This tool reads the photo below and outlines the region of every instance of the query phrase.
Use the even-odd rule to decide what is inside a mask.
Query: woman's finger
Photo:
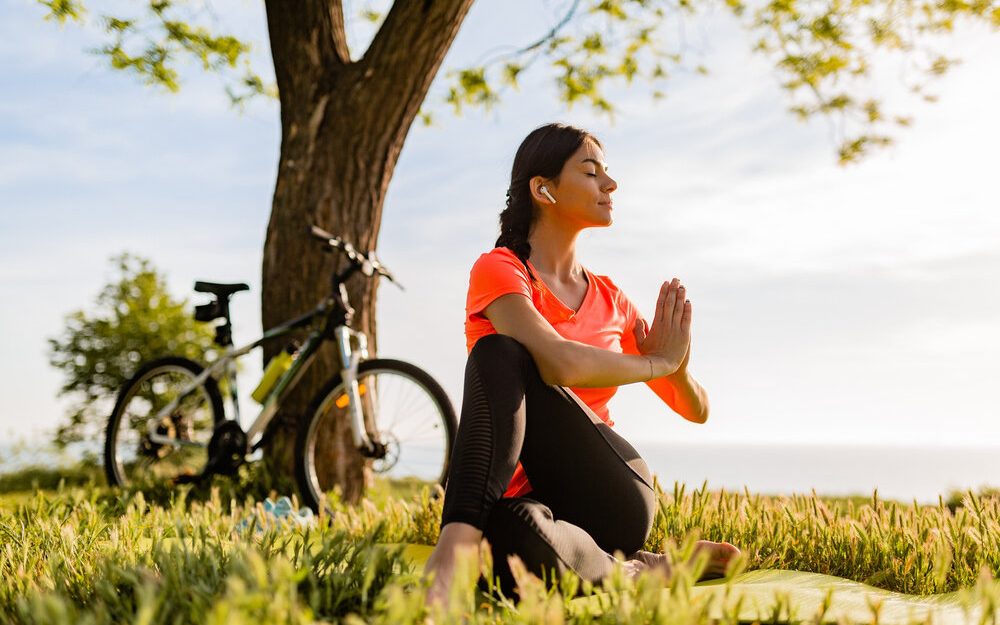
[[[672,328],[679,319],[675,320],[676,296],[677,291],[674,287],[674,283],[671,281],[664,304],[664,320],[668,328]]]
[[[674,320],[678,325],[681,323],[686,296],[686,288],[682,285],[678,285],[674,311]]]
[[[656,308],[654,315],[653,325],[655,326],[659,323],[661,323],[664,317],[664,308],[669,282],[664,282],[661,286],[657,301]]]
[[[637,317],[633,329],[634,334],[637,346],[641,346],[643,343],[646,337],[645,323],[641,317]]]
[[[682,332],[689,333],[692,319],[692,305],[690,300],[686,300],[683,305],[683,311],[680,324]]]

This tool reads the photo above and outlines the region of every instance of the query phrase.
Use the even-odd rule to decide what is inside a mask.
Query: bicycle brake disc
[[[398,438],[390,432],[382,432],[380,435],[381,442],[376,444],[377,446],[376,452],[373,456],[372,469],[377,473],[383,473],[390,470],[397,464],[400,454],[400,446]]]

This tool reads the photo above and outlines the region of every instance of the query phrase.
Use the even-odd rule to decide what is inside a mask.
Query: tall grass
[[[435,543],[439,529],[441,502],[428,487],[405,499],[384,493],[353,507],[334,500],[332,516],[322,515],[314,528],[254,524],[240,532],[235,529],[260,503],[235,491],[214,489],[195,499],[189,489],[146,495],[90,486],[32,495],[0,515],[0,623],[204,623],[420,622],[427,617],[419,575],[396,549],[385,549],[375,543],[398,542]],[[992,578],[1000,569],[1000,499],[967,493],[962,507],[905,505],[873,498],[864,504],[806,495],[775,497],[687,488],[675,483],[670,492],[660,491],[660,509],[645,548],[655,551],[690,549],[695,539],[726,540],[742,548],[748,568],[786,568],[838,575],[899,592],[930,594],[971,587],[990,619],[996,619],[1000,593]],[[449,612],[433,615],[436,623],[462,618],[469,622],[709,623],[707,607],[687,599],[695,572],[680,567],[667,593],[662,592],[663,580],[649,574],[633,582],[617,574],[607,582],[599,610],[576,604],[522,572],[521,602],[491,601],[459,583]],[[582,582],[569,574],[559,582],[564,590],[573,590]],[[585,595],[596,590],[584,584]]]

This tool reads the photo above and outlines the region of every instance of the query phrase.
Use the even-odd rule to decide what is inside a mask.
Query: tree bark
[[[334,0],[298,0],[293,7],[279,0],[266,0],[267,22],[280,99],[282,137],[278,173],[264,248],[262,274],[262,323],[267,329],[310,309],[329,293],[329,275],[346,261],[336,254],[324,254],[319,243],[308,235],[308,225],[315,224],[347,239],[362,250],[376,249],[386,191],[407,134],[446,53],[474,0],[397,0],[362,59],[351,61],[345,34],[341,2]],[[283,403],[265,453],[272,467],[292,475],[295,433],[312,399],[327,380],[339,371],[340,364],[334,344],[324,344],[314,363]],[[357,502],[370,482],[370,470],[352,444],[347,420],[338,418],[323,438],[333,482],[340,485],[345,502]],[[347,287],[355,314],[353,327],[367,334],[371,354],[377,351],[375,319],[377,280],[354,275]],[[265,362],[283,347],[282,343],[265,346]]]

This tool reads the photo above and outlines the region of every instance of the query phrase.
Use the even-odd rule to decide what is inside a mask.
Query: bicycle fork
[[[355,331],[344,324],[334,329],[336,342],[340,353],[341,363],[345,366],[341,370],[341,376],[348,399],[348,408],[354,446],[365,455],[376,456],[381,446],[378,441],[372,441],[369,436],[362,405],[362,399],[357,374],[360,361],[368,359],[369,355],[365,333]],[[365,391],[373,408],[373,415],[378,415],[376,392],[373,384],[369,384]],[[354,350],[351,346],[352,335],[358,341],[358,349]]]

